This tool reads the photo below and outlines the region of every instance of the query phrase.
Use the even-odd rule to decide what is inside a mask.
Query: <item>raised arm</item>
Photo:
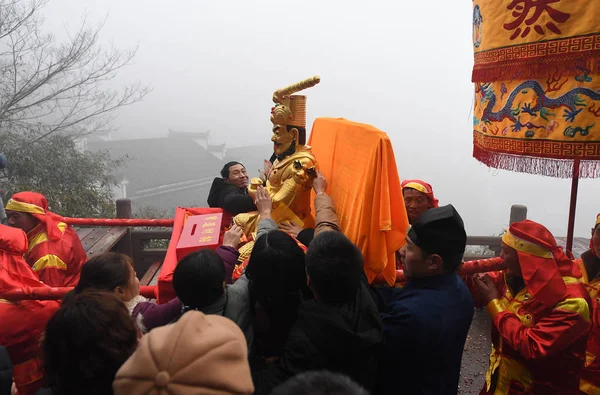
[[[277,230],[277,226],[276,222],[272,219],[271,212],[272,212],[273,202],[266,188],[259,186],[256,193],[256,204],[260,217],[259,223],[258,224],[257,239],[261,236],[268,233],[273,230]]]
[[[224,234],[223,241],[223,245],[218,247],[215,252],[218,254],[223,261],[226,271],[226,282],[231,285],[232,281],[232,275],[238,260],[239,254],[238,249],[243,233],[243,229],[235,224]]]
[[[315,236],[324,231],[341,231],[338,218],[333,200],[330,196],[326,194],[327,182],[321,172],[318,172],[318,176],[313,183],[313,188],[316,194],[315,201],[314,200],[316,216]]]

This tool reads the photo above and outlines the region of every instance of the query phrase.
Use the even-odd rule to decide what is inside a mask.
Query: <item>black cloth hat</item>
[[[423,213],[419,219],[411,228],[408,235],[412,242],[429,254],[450,255],[464,254],[467,236],[462,219],[452,204],[437,208],[432,208]]]

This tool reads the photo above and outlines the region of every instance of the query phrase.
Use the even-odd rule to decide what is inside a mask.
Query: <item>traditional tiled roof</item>
[[[263,161],[270,158],[273,153],[273,144],[266,144],[264,145],[259,145],[234,148],[227,148],[225,156],[223,159],[224,162],[237,161],[243,164],[246,168],[250,177],[258,177],[258,169],[263,169]]]
[[[226,143],[222,143],[224,144],[214,145],[207,145],[207,150],[210,152],[221,152],[225,149],[226,145]]]
[[[125,163],[115,174],[119,182],[125,179],[129,182],[127,186],[127,197],[133,200],[144,199],[149,205],[154,200],[163,200],[151,197],[168,194],[170,203],[176,203],[180,199],[183,205],[192,198],[206,206],[206,198],[213,178],[218,175],[223,162],[197,144],[190,144],[190,141],[168,138],[156,138],[152,139],[118,140],[102,142],[88,142],[88,149],[92,151],[107,150],[113,158],[127,156]],[[189,194],[194,196],[185,196]]]
[[[208,138],[210,134],[210,131],[204,132],[184,132],[176,131],[169,129],[168,132],[168,137],[171,138],[192,139]]]

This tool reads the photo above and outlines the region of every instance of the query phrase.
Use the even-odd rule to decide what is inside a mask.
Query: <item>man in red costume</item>
[[[0,299],[0,344],[6,347],[10,356],[13,367],[13,378],[20,395],[33,395],[43,385],[42,352],[40,345],[42,334],[49,319],[59,307],[59,303],[55,301],[46,301],[24,300],[16,302]],[[22,230],[0,225],[0,292],[33,287],[45,287],[38,279],[37,275],[22,258],[28,247],[27,237]]]
[[[507,267],[506,271],[465,278],[473,293],[475,304],[480,306],[485,305],[493,320],[492,331],[493,346],[485,384],[480,394],[578,394],[590,324],[590,303],[588,294],[580,280],[581,274],[578,268],[557,245],[553,236],[545,227],[532,221],[527,220],[512,224],[502,239],[502,257]]]
[[[21,192],[13,195],[6,205],[6,209],[9,226],[19,228],[27,233],[29,247],[26,257],[26,261],[38,274],[41,281],[50,286],[56,287],[75,286],[78,282],[82,265],[86,262],[87,257],[80,240],[75,231],[65,223],[61,222],[59,216],[48,211],[48,204],[46,199],[43,195],[33,192]]]
[[[592,395],[596,395],[600,394],[600,302],[599,298],[600,294],[600,257],[597,255],[600,250],[600,213],[592,230],[592,237],[590,241],[590,249],[582,254],[581,259],[577,261],[579,267],[582,272],[584,283],[590,295],[592,301],[593,311],[590,333],[588,341],[587,350],[586,361],[582,376],[580,388],[582,392]]]
[[[421,180],[404,180],[401,185],[406,209],[408,215],[409,223],[411,224],[415,223],[424,212],[431,208],[438,208],[438,199],[435,198],[431,185]]]

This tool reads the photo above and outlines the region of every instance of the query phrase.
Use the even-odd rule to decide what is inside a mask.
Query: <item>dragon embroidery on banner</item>
[[[600,116],[600,110],[593,101],[600,101],[600,93],[589,88],[577,87],[555,98],[549,97],[541,84],[535,80],[527,80],[516,86],[508,95],[503,107],[497,111],[493,111],[498,101],[491,83],[483,83],[477,84],[477,91],[479,99],[479,105],[484,106],[480,119],[476,124],[480,122],[487,125],[508,119],[514,123],[510,128],[512,132],[517,132],[524,128],[528,128],[525,137],[533,137],[536,129],[545,129],[551,132],[559,125],[555,120],[550,121],[549,117],[556,117],[556,112],[550,112],[564,106],[562,117],[565,123],[573,123],[578,115],[586,109],[595,116]],[[564,136],[573,137],[578,132],[586,136],[594,125],[583,127],[568,126],[564,132]],[[526,94],[532,90],[535,94],[535,99],[531,102],[514,104],[520,94]],[[521,122],[521,116],[526,115],[532,118],[540,117],[543,121],[544,126],[535,124],[531,122]],[[502,134],[506,135],[509,128],[505,128]],[[588,106],[588,100],[593,102]],[[505,95],[504,89],[501,96]],[[503,83],[502,87],[506,89]]]

